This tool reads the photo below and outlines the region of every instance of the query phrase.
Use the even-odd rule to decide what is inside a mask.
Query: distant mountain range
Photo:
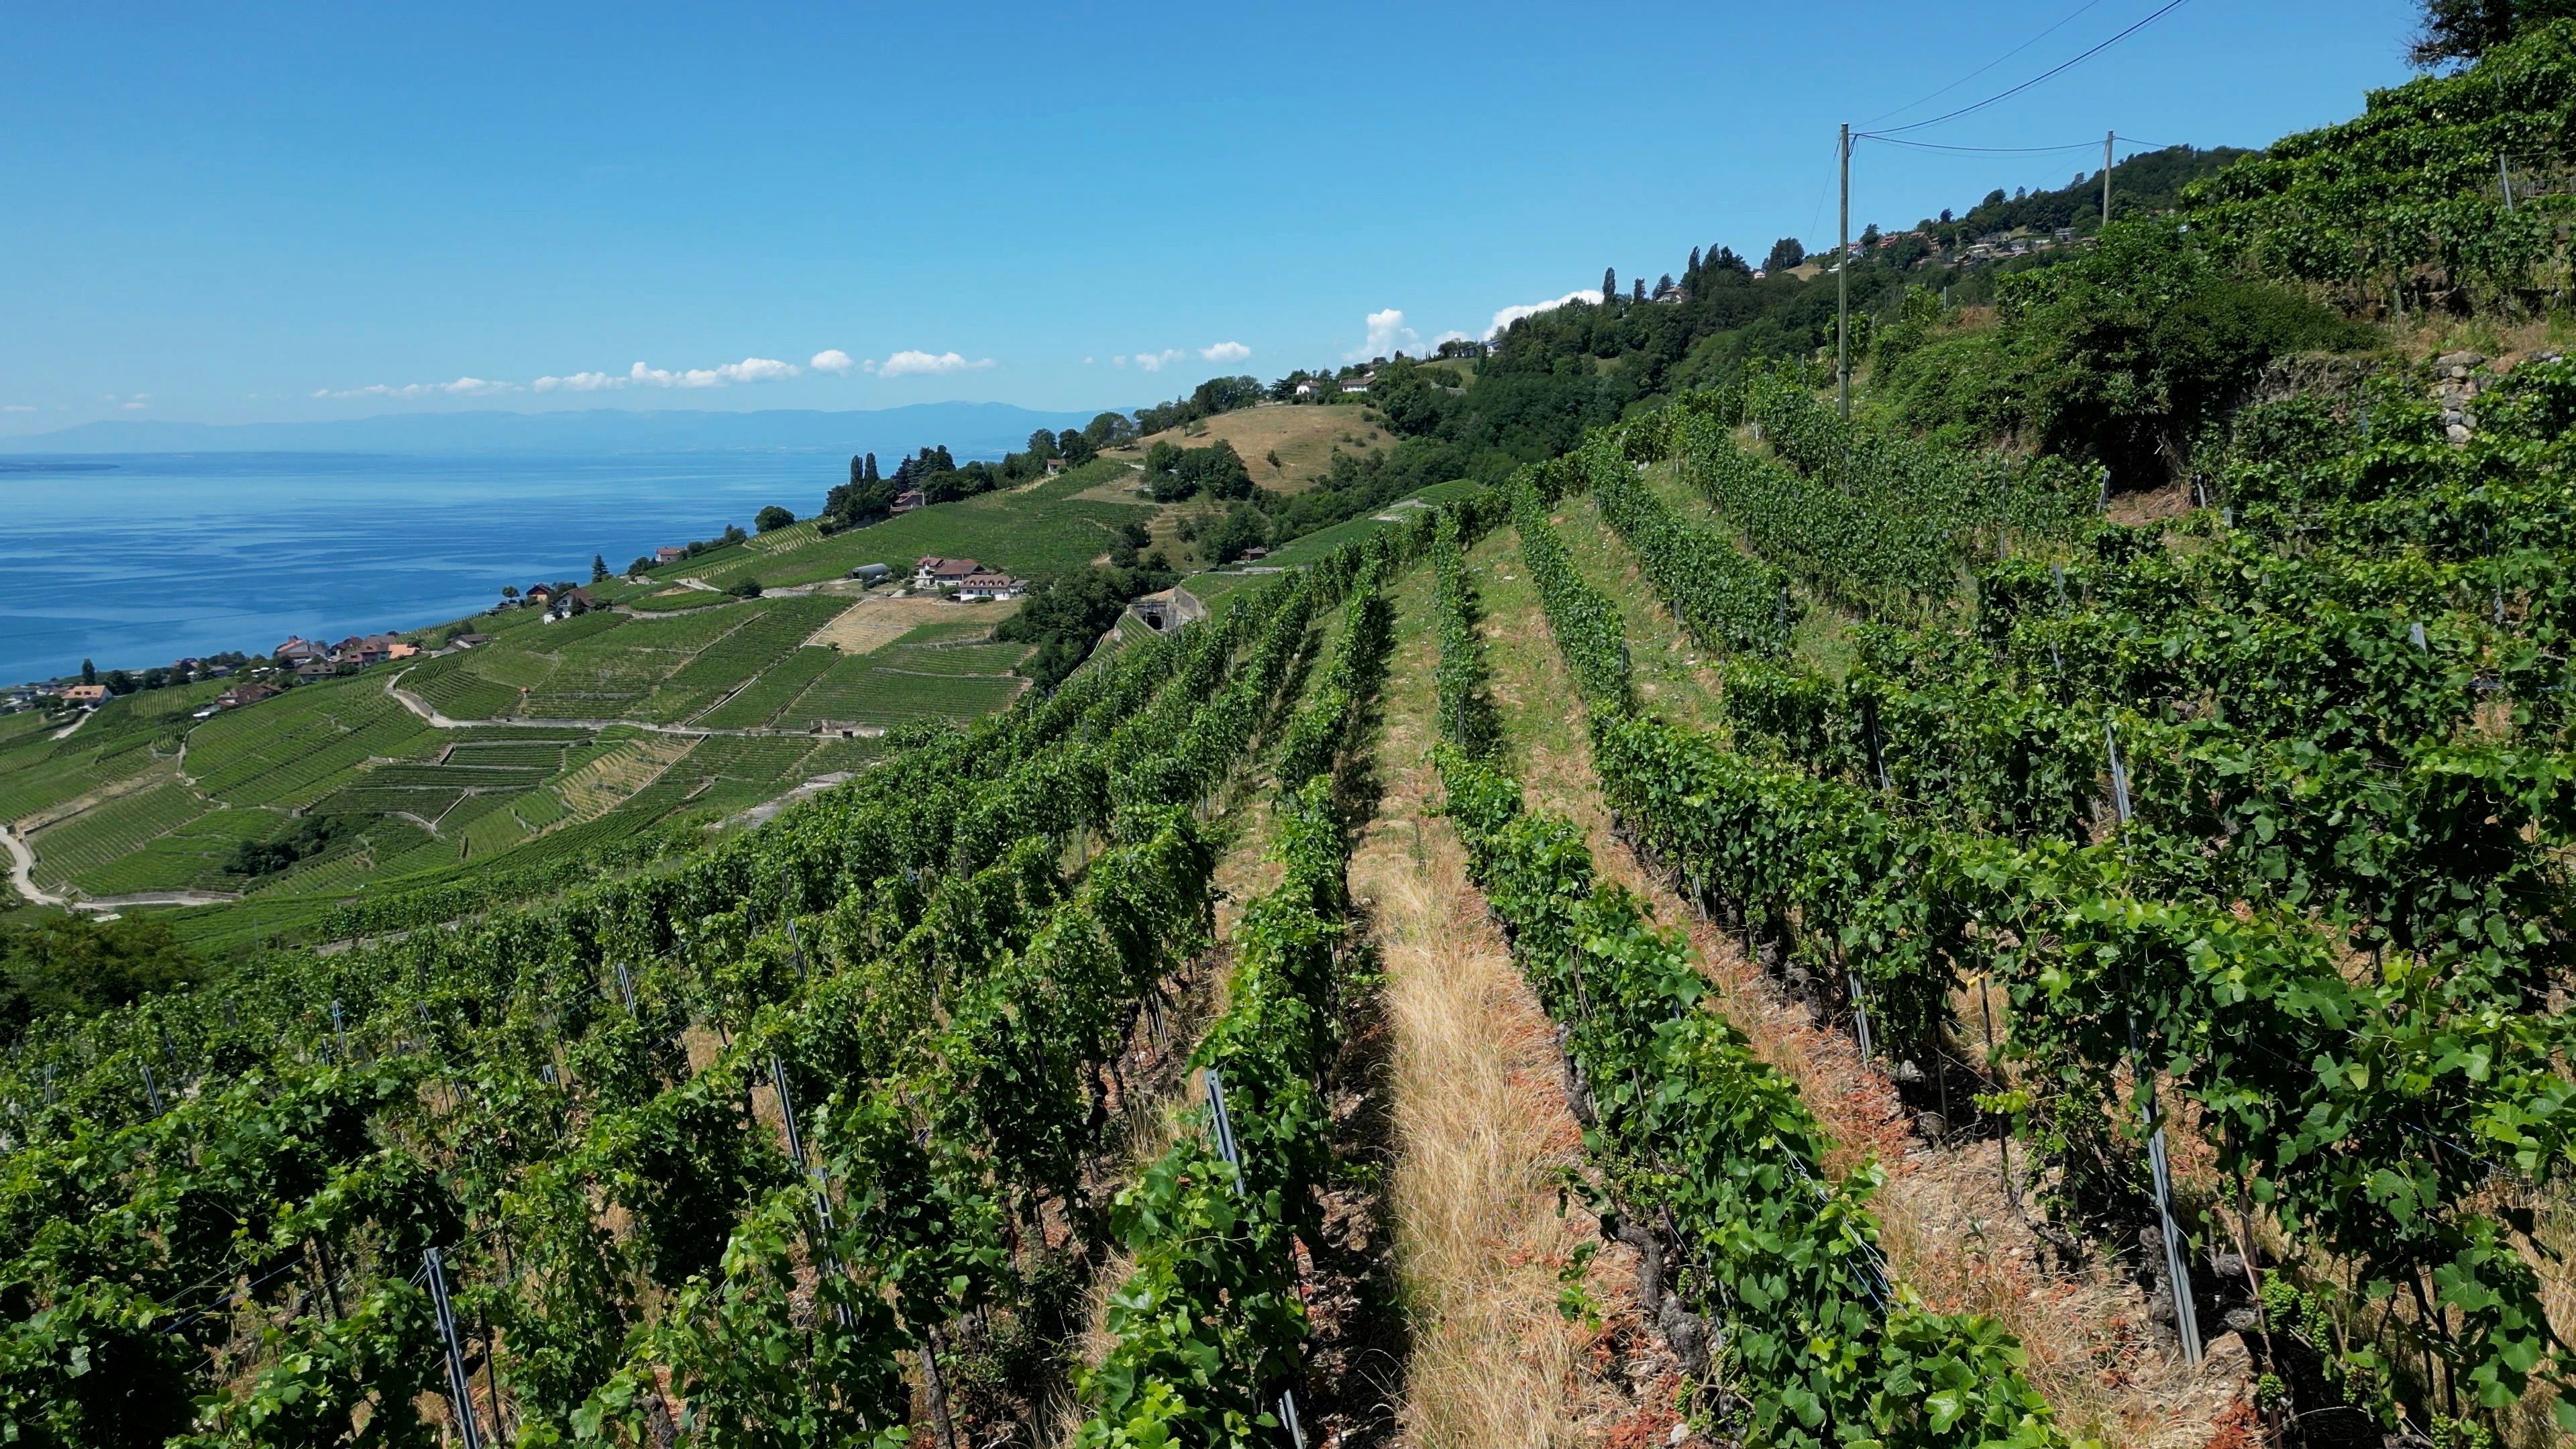
[[[142,420],[97,421],[50,432],[0,438],[0,456],[133,453],[280,452],[528,455],[760,450],[877,452],[889,473],[897,456],[927,445],[946,445],[955,456],[994,456],[1024,447],[1035,428],[1081,427],[1097,412],[1042,412],[1006,404],[946,402],[873,410],[793,410],[733,411],[592,409],[545,412],[475,411],[374,416],[347,420],[222,425]]]

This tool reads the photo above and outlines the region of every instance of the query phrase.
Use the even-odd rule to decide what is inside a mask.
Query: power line
[[[1985,108],[2032,88],[2067,71],[2123,41],[2184,4],[2188,0],[2169,1],[2141,20],[2070,59],[2030,79],[1978,102],[1927,120],[1889,128],[1887,132],[1871,133],[1869,138],[1884,140],[1893,135],[1938,125]]]
[[[1939,90],[1861,123],[1865,127],[1915,108],[1950,92],[2020,54],[2097,6],[2102,0],[2086,0],[2085,4],[2027,41]]]
[[[1936,152],[1982,154],[2047,154],[2093,150],[2099,142],[2070,143],[2065,145],[2030,147],[1988,147],[1951,145],[1913,141],[1888,136],[1860,135],[1854,139],[1866,139],[1882,144]]]

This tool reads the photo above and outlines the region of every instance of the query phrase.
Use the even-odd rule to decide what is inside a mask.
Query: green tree
[[[84,658],[81,665],[81,682],[85,685],[95,685],[98,681],[98,673],[94,664],[90,659]]]
[[[0,1027],[13,1036],[39,1017],[88,1014],[132,1003],[150,993],[182,989],[205,974],[205,967],[178,940],[166,922],[149,917],[101,923],[74,916],[57,918],[29,927],[0,927]]]
[[[2015,433],[2051,452],[2097,460],[2126,487],[2158,486],[2188,468],[2190,443],[2240,397],[2269,359],[2294,351],[2365,346],[2373,335],[2305,294],[2231,272],[2214,261],[2179,224],[2156,220],[2112,225],[2091,253],[2073,262],[2010,277],[2000,298],[2000,327],[1917,346],[1889,371],[1885,387],[1909,423],[1925,429],[1950,427],[1962,442]]]
[[[1160,568],[1087,567],[1065,574],[1031,595],[1019,611],[996,627],[996,636],[1007,641],[1036,643],[1039,647],[1020,671],[1043,688],[1053,688],[1086,660],[1101,635],[1114,625],[1130,599],[1171,586],[1175,576]]]
[[[777,505],[764,506],[755,516],[755,525],[759,532],[765,533],[789,526],[795,522],[795,516],[791,510]]]
[[[2526,29],[2546,21],[2576,17],[2576,0],[2422,0],[2421,28],[2410,46],[2409,59],[2418,67],[2430,69],[2452,62],[2473,62]]]
[[[1769,253],[1763,269],[1773,276],[1804,264],[1807,255],[1802,243],[1794,237],[1783,237],[1776,241]]]
[[[1603,305],[1608,305],[1617,299],[1618,286],[1614,268],[1606,268],[1601,286]]]
[[[596,584],[606,582],[611,576],[603,555],[595,554],[591,568],[591,583]]]

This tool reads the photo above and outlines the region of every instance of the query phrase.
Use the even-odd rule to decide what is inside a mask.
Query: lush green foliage
[[[1791,1085],[1720,1015],[1679,934],[1657,928],[1644,904],[1617,886],[1596,884],[1581,829],[1565,818],[1524,812],[1518,782],[1476,758],[1474,737],[1450,730],[1437,754],[1452,817],[1466,842],[1474,874],[1561,1033],[1591,1116],[1585,1144],[1610,1181],[1604,1228],[1621,1213],[1670,1223],[1679,1257],[1678,1292],[1721,1322],[1727,1384],[1750,1400],[1742,1428],[1748,1445],[1908,1444],[2063,1444],[2048,1407],[2021,1374],[2021,1349],[1988,1321],[1926,1312],[1886,1274],[1867,1200],[1880,1178],[1874,1165],[1837,1179],[1823,1163],[1828,1140]],[[1560,634],[1571,660],[1593,629],[1579,613]],[[1593,707],[1616,719],[1620,702],[1602,697]],[[1443,628],[1443,637],[1472,644],[1472,634]]]
[[[2481,299],[2533,300],[2565,282],[2564,227],[2576,202],[2565,186],[2576,107],[2576,18],[2556,17],[2519,34],[2461,73],[2427,77],[2371,96],[2364,116],[2283,140],[2186,193],[2186,215],[2204,244],[2223,257],[2277,276],[2333,286],[2362,307],[2387,300],[2411,311],[2445,299],[2455,289],[2474,289]],[[2503,189],[2507,174],[2519,177],[2510,203]]]

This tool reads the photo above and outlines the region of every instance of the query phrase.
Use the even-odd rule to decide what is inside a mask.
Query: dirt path
[[[1352,862],[1352,890],[1367,912],[1383,967],[1395,1160],[1390,1184],[1399,1270],[1416,1325],[1398,1413],[1402,1445],[1548,1449],[1565,1444],[1669,1444],[1674,1365],[1634,1312],[1635,1253],[1612,1244],[1570,1281],[1564,1275],[1586,1243],[1601,1247],[1591,1218],[1559,1213],[1558,1176],[1583,1164],[1580,1129],[1566,1107],[1552,1029],[1466,876],[1464,851],[1447,821],[1435,815],[1440,791],[1428,755],[1435,728],[1431,689],[1436,650],[1428,625],[1427,579],[1418,574],[1397,591],[1399,639],[1390,674],[1378,759],[1385,792]],[[1598,1313],[1569,1320],[1559,1305],[1571,1285]]]
[[[0,825],[0,849],[5,849],[11,860],[10,877],[12,887],[22,900],[32,904],[57,907],[66,905],[65,897],[45,892],[35,886],[31,875],[36,861],[33,852],[15,830],[5,825]]]
[[[1965,1131],[1927,1140],[1880,1063],[1864,1063],[1851,1036],[1812,1014],[1744,955],[1734,937],[1697,915],[1615,835],[1591,762],[1584,716],[1514,544],[1507,533],[1478,550],[1475,572],[1487,602],[1486,645],[1531,804],[1567,814],[1585,828],[1600,876],[1646,896],[1663,922],[1685,924],[1703,970],[1722,989],[1722,1008],[1766,1060],[1789,1077],[1838,1145],[1837,1170],[1874,1156],[1889,1174],[1878,1200],[1885,1249],[1896,1276],[1938,1310],[1983,1313],[2018,1335],[2030,1355],[2030,1375],[2069,1430],[2121,1449],[2196,1449],[2223,1435],[2251,1368],[2242,1341],[2229,1334],[2212,1343],[2201,1370],[2187,1369],[2149,1320],[2147,1298],[2109,1243],[2080,1264],[2063,1264],[2030,1227],[2005,1191],[2000,1146],[1992,1137]],[[1625,609],[1632,653],[1643,662],[1683,653],[1668,615],[1641,607]],[[1659,690],[1647,689],[1651,707],[1685,719],[1717,680],[1670,666]],[[2017,1186],[2028,1192],[2028,1162],[2013,1153]],[[1584,526],[1572,516],[1589,505],[1567,502],[1570,542]],[[1593,575],[1626,591],[1644,585]]]

